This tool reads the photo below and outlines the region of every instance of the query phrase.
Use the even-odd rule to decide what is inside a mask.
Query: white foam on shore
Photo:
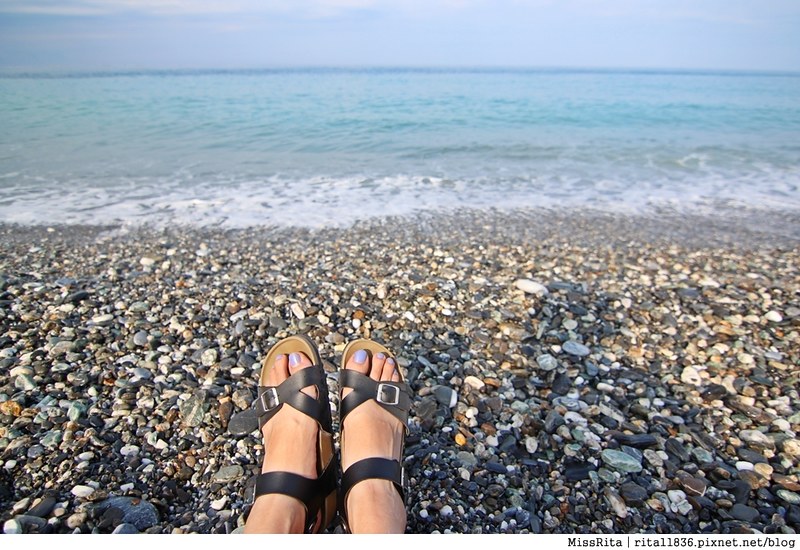
[[[203,183],[184,179],[136,180],[99,186],[80,181],[63,184],[41,181],[5,186],[0,191],[0,221],[25,224],[129,224],[243,227],[268,225],[316,227],[347,226],[367,218],[410,215],[420,211],[451,211],[466,208],[514,209],[519,208],[589,208],[628,214],[640,214],[663,208],[691,213],[710,213],[721,204],[752,209],[800,209],[799,175],[787,172],[765,185],[760,180],[744,177],[733,180],[717,177],[679,181],[656,181],[633,184],[612,178],[596,181],[575,177],[520,177],[503,180],[477,179],[472,181],[424,176],[346,177],[272,178],[254,179],[217,178]]]

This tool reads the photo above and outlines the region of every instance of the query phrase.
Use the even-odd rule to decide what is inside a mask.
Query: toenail
[[[295,352],[296,353],[291,353],[289,356],[289,366],[294,367],[299,365],[302,359],[300,354]]]
[[[395,365],[395,361],[391,358],[389,358],[388,361],[389,364],[393,366]]]
[[[360,364],[365,362],[367,359],[367,354],[366,350],[360,350],[356,351],[353,357],[355,361],[355,362]]]
[[[275,361],[275,362],[279,362],[283,360],[285,357],[285,355],[284,354],[280,354],[276,356]]]
[[[380,352],[376,355],[376,358],[382,360],[386,357],[384,353]]]

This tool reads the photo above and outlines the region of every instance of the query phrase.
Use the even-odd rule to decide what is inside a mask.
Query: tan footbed
[[[304,353],[311,361],[313,365],[322,365],[322,359],[316,346],[311,340],[304,336],[295,335],[283,339],[272,347],[263,361],[259,384],[261,386],[267,386],[266,380],[274,367],[275,360],[279,354],[288,355],[294,352]],[[332,434],[322,429],[320,424],[317,451],[317,475],[320,476],[334,458],[334,443]],[[328,527],[336,513],[337,503],[336,490],[326,497],[323,507],[320,511],[322,515],[322,528]],[[328,394],[317,397],[327,402]]]

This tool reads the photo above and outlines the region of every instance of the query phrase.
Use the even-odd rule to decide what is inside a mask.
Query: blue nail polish
[[[289,365],[290,367],[294,367],[299,365],[302,359],[300,354],[295,352],[296,353],[291,353],[289,356]]]
[[[389,364],[393,366],[395,365],[395,361],[391,358],[389,358],[388,361]]]
[[[364,350],[360,350],[356,351],[353,357],[355,361],[355,362],[360,364],[365,362],[367,359],[367,352]]]
[[[281,361],[285,358],[285,356],[284,354],[280,354],[276,356],[275,361],[277,363]]]
[[[379,352],[376,356],[377,359],[381,359],[382,360],[386,358],[385,354],[381,352]]]

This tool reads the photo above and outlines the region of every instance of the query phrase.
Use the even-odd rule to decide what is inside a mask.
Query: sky
[[[551,67],[800,71],[800,1],[796,0],[0,0],[0,70],[60,70],[221,69],[324,66],[347,67]]]

